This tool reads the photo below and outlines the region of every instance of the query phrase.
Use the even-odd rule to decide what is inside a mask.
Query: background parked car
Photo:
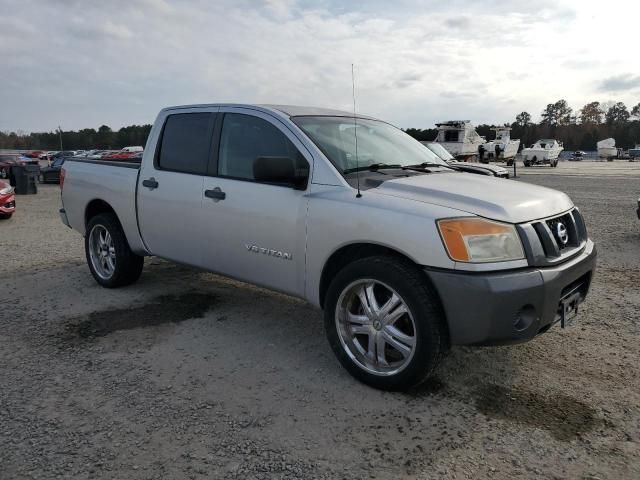
[[[52,161],[58,158],[62,158],[71,157],[77,154],[77,152],[72,150],[68,150],[66,151],[59,151],[57,152],[53,155],[49,157],[49,160]]]
[[[96,154],[94,153],[99,152],[99,150],[93,149],[91,150],[86,150],[78,151],[74,157],[79,158],[90,158],[90,156]]]
[[[15,210],[15,202],[14,189],[7,183],[1,180],[0,181],[0,219],[5,219],[11,217]]]
[[[31,158],[39,158],[39,156],[45,152],[41,150],[32,150],[34,151],[25,152],[23,155],[28,157]]]
[[[60,171],[67,157],[61,157],[56,159],[50,164],[52,165],[42,168],[41,169],[41,183],[53,183],[60,184]]]
[[[11,167],[15,165],[23,165],[32,164],[39,165],[39,160],[35,158],[31,158],[23,156],[19,154],[0,154],[0,179],[10,179],[11,175]]]
[[[103,160],[126,160],[131,158],[140,152],[119,151],[117,152],[113,152],[102,157]]]
[[[112,152],[108,150],[95,150],[90,156],[89,154],[87,158],[92,159],[101,159],[106,155],[110,154]]]

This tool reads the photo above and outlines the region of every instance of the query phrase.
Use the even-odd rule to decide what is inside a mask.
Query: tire
[[[434,371],[450,347],[445,317],[438,297],[422,271],[410,262],[390,256],[376,256],[357,260],[343,268],[332,281],[328,289],[324,309],[325,330],[330,345],[341,364],[355,378],[372,387],[385,390],[407,390],[425,381]],[[382,313],[389,304],[392,293],[400,299],[399,307],[391,308],[388,316],[374,316],[374,320],[364,314],[364,306],[356,292],[361,292],[367,302],[371,295],[363,289],[368,285],[375,285],[372,289],[376,302],[367,303],[369,308],[374,304],[381,305],[377,311]],[[363,350],[365,345],[375,351],[376,360],[370,362]],[[402,349],[396,348],[384,338],[390,334],[396,335],[395,341]],[[356,328],[367,333],[351,333]],[[379,360],[380,351],[385,365]],[[382,337],[382,350],[379,342]]]
[[[506,162],[506,166],[513,166],[513,161],[511,160]]]
[[[6,220],[11,218],[13,214],[14,213],[4,214],[6,213],[1,213],[0,216],[0,220]]]
[[[97,283],[106,288],[115,288],[125,286],[135,282],[140,277],[144,262],[144,257],[135,254],[131,251],[121,226],[116,216],[112,213],[103,213],[95,216],[90,219],[87,226],[87,233],[85,237],[85,249],[86,259],[90,270]]]
[[[558,160],[555,160],[552,165],[553,168],[556,168],[558,164]]]
[[[531,165],[532,164],[528,161],[524,161],[524,163],[523,161],[524,167],[530,167]]]

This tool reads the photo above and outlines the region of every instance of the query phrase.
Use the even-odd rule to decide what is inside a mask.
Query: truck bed
[[[70,226],[85,235],[86,226],[86,214],[89,209],[96,208],[103,202],[109,205],[115,212],[123,228],[126,237],[132,250],[139,254],[145,254],[146,250],[139,232],[136,209],[136,195],[140,163],[124,161],[107,161],[87,159],[69,159],[64,162],[65,178],[62,193],[62,203]]]

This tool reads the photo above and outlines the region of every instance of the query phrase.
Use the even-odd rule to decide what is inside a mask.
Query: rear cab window
[[[211,153],[212,137],[216,114],[211,112],[197,112],[195,113],[186,113],[172,114],[167,117],[163,128],[162,137],[156,157],[156,169],[199,175],[206,175]]]

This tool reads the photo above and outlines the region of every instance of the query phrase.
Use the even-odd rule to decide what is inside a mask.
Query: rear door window
[[[157,167],[162,170],[167,170],[184,173],[205,175],[210,157],[213,128],[216,114],[208,112],[173,114],[168,116],[164,126],[160,148],[157,158]]]

